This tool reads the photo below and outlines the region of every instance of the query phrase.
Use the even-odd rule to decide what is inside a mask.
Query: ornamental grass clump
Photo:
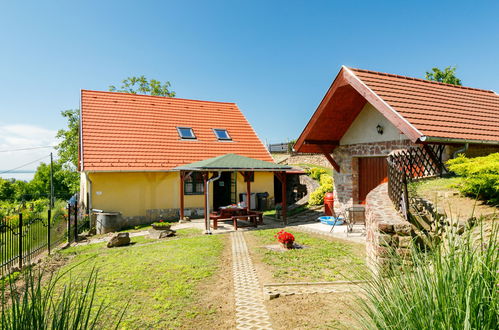
[[[93,269],[86,281],[80,282],[74,281],[70,278],[64,277],[64,283],[62,283],[64,274],[48,275],[48,280],[43,280],[44,274],[40,272],[35,272],[29,269],[17,280],[11,277],[1,287],[0,330],[31,329],[43,330],[48,329],[118,329],[126,308],[124,308],[117,319],[105,314],[106,306],[102,303],[96,304],[95,297],[97,286],[97,273]]]
[[[374,277],[368,283],[365,289],[365,297],[360,300],[365,313],[362,317],[366,328],[373,329],[496,329],[499,322],[499,261],[498,224],[494,224],[492,230],[486,231],[482,229],[478,235],[470,230],[459,236],[455,231],[447,234],[443,241],[430,252],[413,251],[412,266],[397,269],[385,277]]]

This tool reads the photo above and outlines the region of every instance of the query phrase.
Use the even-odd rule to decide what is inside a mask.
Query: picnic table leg
[[[217,219],[213,219],[213,229],[215,229],[215,231],[218,227],[218,220]]]
[[[233,217],[233,225],[235,230],[237,231],[238,227],[237,220],[237,218]]]

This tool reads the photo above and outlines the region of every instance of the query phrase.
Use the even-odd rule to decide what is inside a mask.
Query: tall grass
[[[361,300],[364,312],[363,323],[367,329],[497,329],[499,322],[499,279],[499,261],[498,224],[493,224],[485,234],[482,226],[479,234],[469,231],[462,235],[450,231],[441,244],[429,253],[414,252],[412,257],[414,266],[400,269],[386,277],[374,277],[368,284],[365,290],[365,299]]]
[[[0,330],[30,329],[103,329],[118,328],[125,310],[121,314],[118,319],[106,318],[104,304],[95,304],[94,299],[97,288],[97,273],[93,269],[87,281],[74,283],[62,274],[50,275],[48,280],[43,280],[43,273],[27,270],[20,281],[9,280],[1,289],[2,293],[0,324]]]

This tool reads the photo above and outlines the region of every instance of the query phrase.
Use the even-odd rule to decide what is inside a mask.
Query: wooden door
[[[362,157],[358,159],[358,164],[359,174],[358,178],[359,190],[358,188],[359,196],[359,203],[364,204],[366,197],[369,192],[380,184],[388,181],[387,174],[388,174],[387,163],[386,157]]]

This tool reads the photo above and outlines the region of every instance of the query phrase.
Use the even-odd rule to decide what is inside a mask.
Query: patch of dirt
[[[211,279],[205,279],[203,283],[197,288],[201,295],[196,303],[196,309],[206,311],[205,313],[201,313],[196,316],[182,325],[182,329],[234,329],[236,325],[235,320],[235,305],[234,290],[232,268],[232,255],[229,235],[224,235],[224,251],[223,251],[219,269]]]
[[[269,245],[263,246],[266,248],[273,251],[280,252],[286,252],[289,250],[285,248],[280,244],[272,244],[274,245]],[[309,248],[306,246],[295,243],[293,245],[293,249],[300,249]]]
[[[273,325],[273,329],[347,329],[360,328],[356,311],[360,310],[356,298],[358,294],[350,293],[329,293],[327,294],[304,294],[279,297],[265,302]],[[261,248],[257,238],[251,235],[245,235],[245,239],[247,243],[254,266],[258,274],[260,284],[277,282],[268,266],[262,262],[260,255],[254,252],[257,248]]]
[[[360,328],[359,317],[356,312],[360,310],[354,294],[348,293],[332,293],[328,294],[315,294],[284,296],[265,302],[271,318],[274,329],[325,329],[329,328],[336,329],[347,329]]]
[[[424,186],[419,189],[418,193],[423,197],[429,200],[437,206],[445,211],[448,216],[455,220],[465,220],[473,216],[478,217],[483,216],[487,218],[490,218],[499,214],[499,208],[484,204],[482,201],[479,201],[460,195],[459,190],[455,188],[441,187],[430,186],[425,188]]]

